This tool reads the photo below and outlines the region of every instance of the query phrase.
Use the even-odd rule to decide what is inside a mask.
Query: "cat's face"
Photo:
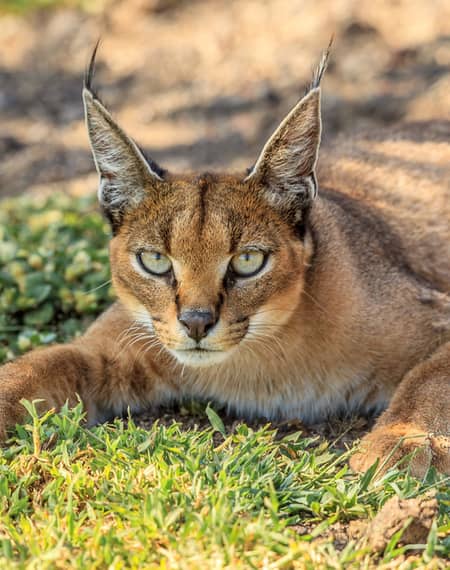
[[[270,205],[264,190],[252,181],[243,182],[237,177],[204,175],[199,177],[168,180],[150,191],[139,207],[125,217],[123,224],[111,243],[111,268],[116,291],[121,299],[179,361],[188,365],[201,366],[214,364],[223,360],[241,345],[250,348],[256,343],[269,345],[281,326],[289,320],[298,302],[308,255],[308,240],[300,239],[295,227]]]
[[[143,155],[140,149],[120,128],[91,89],[92,63],[83,93],[87,125],[96,166],[100,177],[99,200],[113,230],[110,252],[113,281],[119,297],[138,321],[146,326],[154,341],[163,345],[182,363],[193,366],[215,365],[245,346],[251,350],[252,343],[271,350],[280,330],[291,317],[299,302],[312,245],[307,225],[307,215],[317,191],[315,168],[320,138],[320,91],[318,85],[326,62],[325,58],[307,95],[296,105],[267,142],[253,168],[241,176],[205,175],[176,177],[168,174]]]

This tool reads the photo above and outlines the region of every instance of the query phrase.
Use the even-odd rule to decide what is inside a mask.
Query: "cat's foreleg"
[[[52,408],[58,409],[67,402],[72,407],[81,399],[87,414],[88,424],[94,424],[124,413],[129,409],[136,411],[176,399],[178,392],[174,381],[173,358],[165,351],[161,351],[161,345],[147,329],[134,320],[120,305],[116,304],[103,314],[82,337],[71,343],[35,350],[10,363],[0,367],[0,439],[5,437],[7,429],[23,421],[26,411],[21,403],[22,399],[43,401],[37,404],[39,413]]]
[[[7,430],[24,419],[27,412],[21,403],[21,399],[34,400],[42,400],[37,406],[40,412],[53,408],[59,409],[66,401],[73,407],[81,398],[88,413],[93,415],[92,403],[90,399],[92,387],[91,383],[98,373],[96,360],[79,346],[75,344],[59,345],[44,349],[38,349],[0,368],[0,439],[4,438]]]

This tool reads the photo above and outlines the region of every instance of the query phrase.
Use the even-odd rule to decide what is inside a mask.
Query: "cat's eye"
[[[148,273],[156,275],[164,275],[170,271],[172,267],[172,263],[168,257],[161,253],[156,251],[142,251],[137,254],[137,258],[140,264]]]
[[[266,256],[263,252],[255,250],[245,250],[232,257],[230,264],[235,274],[241,277],[250,277],[258,273],[263,267],[265,263]]]

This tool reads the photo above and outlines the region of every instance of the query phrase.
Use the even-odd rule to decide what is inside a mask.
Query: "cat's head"
[[[147,158],[131,138],[119,127],[91,88],[92,61],[83,92],[87,126],[94,158],[99,175],[99,201],[113,229],[110,252],[113,283],[120,299],[133,313],[180,362],[193,366],[210,366],[222,361],[236,350],[258,346],[271,348],[280,328],[291,318],[299,300],[311,251],[310,234],[307,230],[307,215],[317,191],[315,169],[321,132],[319,83],[326,64],[325,55],[309,91],[290,112],[267,142],[253,168],[241,175],[202,174],[182,176],[171,175]]]

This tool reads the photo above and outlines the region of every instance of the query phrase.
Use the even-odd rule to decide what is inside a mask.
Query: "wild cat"
[[[110,250],[112,280],[119,300],[94,323],[84,336],[68,344],[34,351],[0,368],[0,428],[2,435],[25,416],[20,399],[42,399],[42,409],[83,400],[91,424],[128,410],[136,411],[190,396],[215,400],[242,415],[317,421],[341,411],[365,412],[385,410],[350,462],[354,470],[366,470],[377,459],[395,461],[414,450],[411,471],[422,476],[431,464],[450,474],[450,163],[450,122],[412,124],[385,131],[356,133],[352,139],[337,139],[316,168],[321,135],[320,84],[327,60],[323,58],[309,89],[267,141],[253,167],[244,173],[172,175],[145,156],[135,142],[119,127],[92,88],[94,53],[83,91],[87,127],[99,181],[99,202],[112,227]]]

